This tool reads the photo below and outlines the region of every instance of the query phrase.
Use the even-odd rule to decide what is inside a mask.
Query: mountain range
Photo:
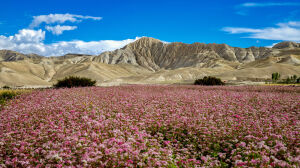
[[[192,83],[195,79],[210,75],[219,77],[223,80],[232,82],[249,81],[264,81],[270,79],[272,72],[279,72],[283,78],[295,74],[300,76],[300,44],[293,42],[282,42],[275,45],[271,48],[263,47],[254,47],[246,48],[232,47],[226,44],[209,44],[199,43],[187,44],[179,42],[167,43],[154,38],[144,37],[131,43],[120,49],[113,51],[104,52],[99,55],[69,54],[63,56],[47,57],[34,54],[23,54],[15,51],[5,50],[0,50],[0,87],[5,85],[19,87],[39,87],[50,86],[58,80],[68,76],[79,76],[88,77],[97,80],[97,85],[140,84],[161,84],[184,83]]]

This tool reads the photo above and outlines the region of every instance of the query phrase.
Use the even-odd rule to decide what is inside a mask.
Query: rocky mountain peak
[[[124,48],[139,48],[143,47],[143,48],[147,47],[151,47],[152,45],[161,44],[163,43],[159,40],[154,38],[148,37],[143,37],[125,46]]]
[[[139,39],[132,43],[159,43],[162,42],[158,39],[157,39],[150,37],[143,37]]]
[[[198,43],[188,44],[180,42],[165,43],[157,39],[149,37],[144,37],[139,39],[134,42],[129,44],[122,48],[117,50],[103,53],[93,59],[94,61],[99,62],[110,64],[129,64],[138,65],[150,70],[155,71],[162,69],[174,69],[182,67],[208,67],[215,66],[214,63],[218,60],[237,62],[242,63],[254,61],[257,59],[263,58],[274,55],[273,50],[269,48],[244,48],[232,47],[226,44],[210,44]]]
[[[279,49],[287,49],[300,48],[300,43],[298,43],[290,41],[283,41],[285,42],[281,42],[273,46],[272,48]]]

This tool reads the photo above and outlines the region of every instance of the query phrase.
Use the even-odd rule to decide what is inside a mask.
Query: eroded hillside
[[[34,54],[24,54],[13,51],[5,50],[0,50],[0,85],[21,86],[44,86],[51,85],[59,79],[70,75],[83,76],[95,79],[101,85],[128,84],[128,83],[137,84],[141,83],[145,84],[150,83],[180,83],[186,81],[190,81],[207,75],[211,75],[220,77],[224,80],[263,80],[268,79],[273,72],[277,72],[281,73],[283,77],[290,75],[300,75],[300,44],[292,42],[283,42],[276,45],[272,48],[259,47],[241,48],[228,46],[227,44],[206,44],[200,43],[186,44],[178,42],[172,43],[165,43],[156,39],[144,37],[120,49],[113,51],[105,52],[98,55],[68,54],[64,56],[52,57],[45,57]]]

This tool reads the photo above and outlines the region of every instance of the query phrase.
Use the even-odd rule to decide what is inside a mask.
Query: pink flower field
[[[0,111],[0,167],[167,167],[171,168],[184,167],[300,167],[300,87],[272,86],[230,86],[214,87],[192,86],[120,86],[118,87],[96,87],[84,88],[36,90],[29,94],[24,94],[10,102]]]

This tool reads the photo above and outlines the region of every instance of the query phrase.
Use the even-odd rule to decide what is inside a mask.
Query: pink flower
[[[201,160],[205,162],[203,163],[206,163],[208,159],[206,158],[208,157],[202,156],[201,155]]]
[[[236,146],[244,148],[245,146],[246,148],[246,143],[245,142],[241,142]]]
[[[300,148],[294,144],[299,133],[298,128],[300,121],[298,116],[300,95],[300,87],[226,86],[222,87],[170,86],[144,86],[137,86],[99,87],[82,88],[37,90],[16,99],[3,107],[0,113],[0,156],[5,156],[3,163],[7,166],[33,167],[37,164],[41,167],[90,167],[94,165],[101,167],[137,167],[157,167],[169,164],[179,167],[218,167],[221,160],[237,167],[253,167],[268,166],[272,160],[271,166],[298,167]],[[262,156],[261,159],[254,159],[252,154]]]
[[[169,145],[171,141],[164,141],[164,143],[165,145]]]
[[[247,165],[247,162],[245,162],[241,160],[238,160],[234,163],[238,166],[243,166]]]

